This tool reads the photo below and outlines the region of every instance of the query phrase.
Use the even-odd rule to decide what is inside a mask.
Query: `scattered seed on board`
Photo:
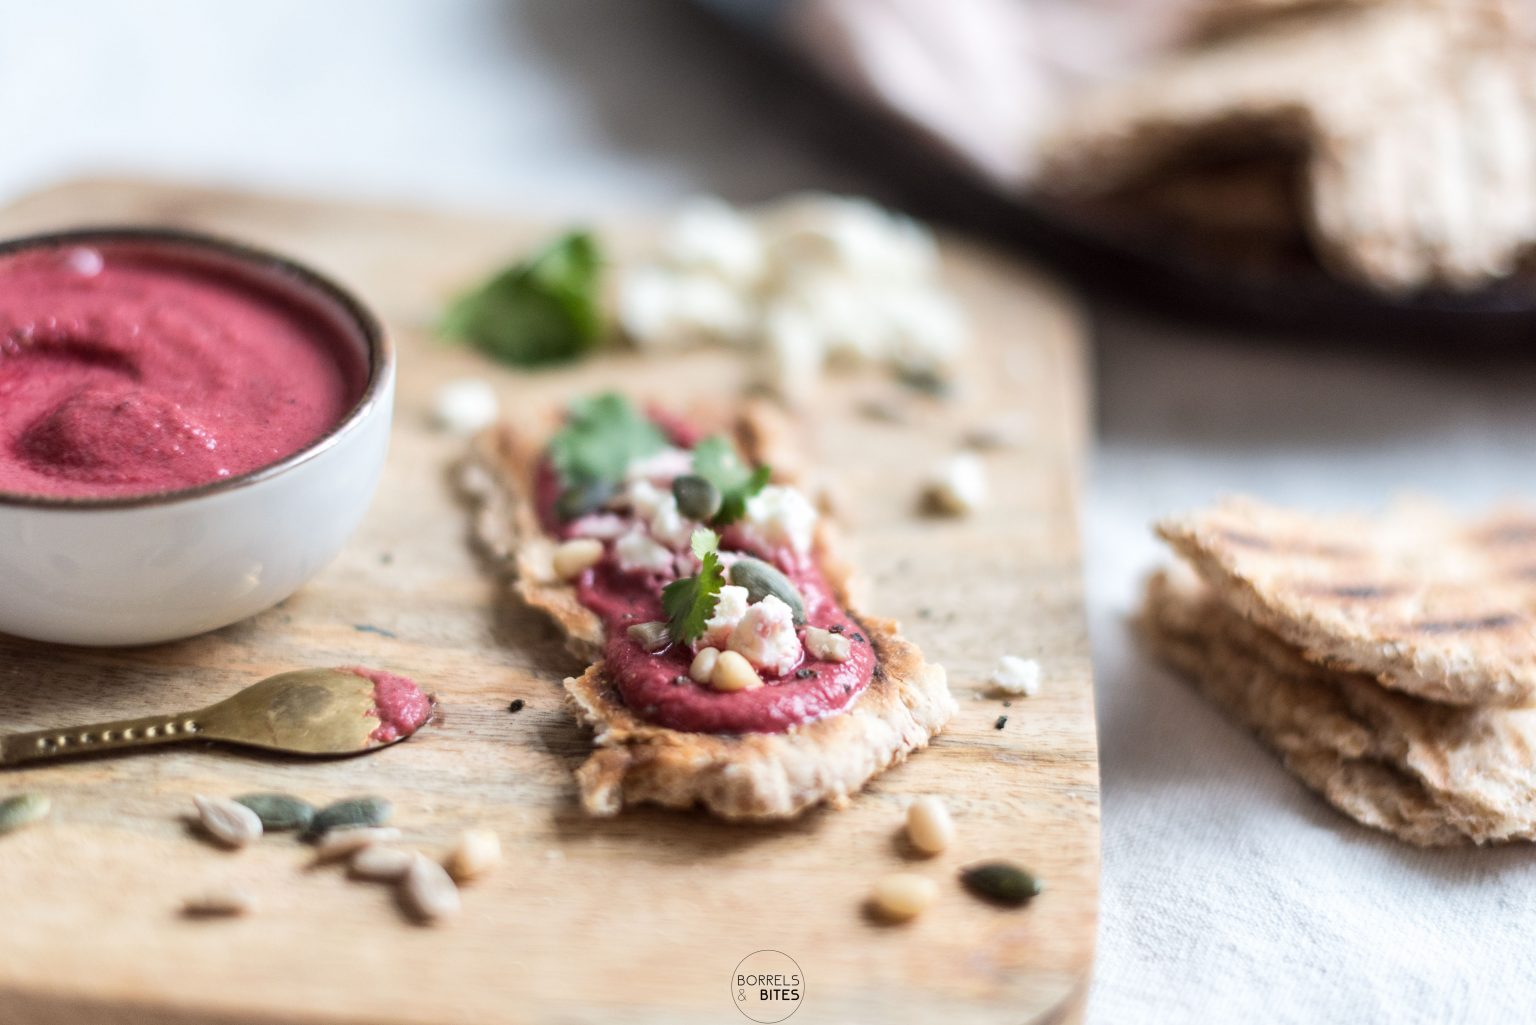
[[[264,834],[261,820],[256,813],[244,805],[225,798],[196,795],[194,800],[202,827],[210,835],[224,845],[234,848],[243,848],[258,839]]]
[[[1000,730],[1004,729],[1008,720],[1008,715],[999,715],[994,723],[995,729]]]
[[[304,838],[313,842],[324,836],[330,830],[340,828],[381,826],[388,822],[393,812],[393,806],[388,800],[377,797],[363,797],[335,803],[319,811],[304,833]]]
[[[953,840],[955,833],[954,825],[945,805],[939,798],[930,795],[917,798],[909,808],[906,823],[906,833],[913,847],[925,854],[937,854],[946,849]]]
[[[394,882],[400,880],[410,868],[415,858],[415,853],[404,849],[375,843],[357,850],[352,856],[349,866],[349,872],[354,878],[371,881]]]
[[[961,881],[970,890],[977,895],[996,903],[1008,906],[1022,906],[1044,891],[1044,884],[1028,871],[1010,862],[1000,861],[979,864],[961,870]]]
[[[527,705],[524,699],[519,698],[511,701],[508,707],[508,711],[512,713],[520,712]]]
[[[235,797],[235,802],[252,810],[259,818],[266,833],[308,829],[317,811],[311,804],[291,795],[276,793],[254,793]]]
[[[49,815],[51,808],[51,800],[43,795],[32,793],[23,793],[0,801],[0,836],[40,821]]]
[[[445,867],[452,878],[459,883],[465,883],[483,876],[499,865],[502,859],[502,846],[498,834],[486,829],[472,829],[464,832],[445,859]]]
[[[897,873],[883,877],[875,883],[871,898],[874,909],[883,917],[891,921],[902,922],[915,918],[925,910],[938,898],[938,884],[927,877],[911,873]]]
[[[332,829],[316,843],[316,861],[322,863],[348,858],[369,847],[399,839],[400,830],[390,827],[374,827],[359,826]]]
[[[236,889],[215,889],[186,899],[181,906],[183,915],[190,918],[240,917],[255,911],[256,903],[252,895],[245,891]]]
[[[461,909],[461,900],[457,885],[445,869],[436,862],[417,853],[401,882],[401,897],[407,908],[414,916],[425,923],[435,922],[455,916]]]

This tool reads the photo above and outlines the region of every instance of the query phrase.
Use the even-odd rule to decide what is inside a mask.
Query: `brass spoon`
[[[399,740],[381,741],[372,736],[381,721],[369,713],[375,709],[374,683],[363,676],[339,669],[307,669],[270,676],[210,707],[182,714],[151,716],[59,730],[48,730],[0,735],[0,768],[46,759],[191,741],[217,741],[287,753],[309,755],[355,755]]]

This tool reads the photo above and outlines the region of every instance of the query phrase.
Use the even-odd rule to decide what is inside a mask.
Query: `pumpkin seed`
[[[648,652],[658,652],[670,645],[670,636],[667,624],[663,622],[645,622],[630,626],[627,631],[628,636],[636,641]]]
[[[0,836],[39,821],[46,817],[51,809],[51,799],[36,793],[24,793],[0,801]]]
[[[197,795],[193,798],[202,827],[209,835],[226,846],[237,848],[245,847],[263,835],[262,821],[252,809],[228,799]]]
[[[750,557],[742,557],[731,566],[729,573],[731,583],[747,589],[750,602],[757,602],[771,593],[790,607],[795,625],[803,625],[806,621],[803,598],[792,583],[777,569],[762,560]]]
[[[416,854],[401,883],[401,896],[409,911],[423,922],[433,922],[456,915],[461,910],[461,900],[458,888],[453,879],[442,866],[420,854]]]
[[[555,508],[556,514],[562,521],[569,522],[601,509],[613,495],[615,489],[612,483],[600,480],[589,480],[574,484],[562,491],[556,501]]]
[[[235,797],[235,802],[248,808],[256,814],[267,832],[277,832],[294,830],[303,831],[311,825],[317,810],[309,803],[291,795],[276,793],[254,793]]]
[[[358,827],[370,827],[384,825],[390,818],[393,811],[393,804],[385,798],[371,796],[337,802],[319,811],[303,834],[304,838],[313,842],[319,839],[332,829]]]
[[[1045,889],[1044,884],[1028,871],[1012,863],[999,861],[969,867],[961,871],[961,879],[965,886],[977,895],[997,903],[1012,906],[1019,906],[1027,903]]]
[[[724,499],[718,487],[704,477],[689,474],[676,477],[672,484],[672,491],[680,513],[687,518],[706,522],[713,519],[719,512]]]

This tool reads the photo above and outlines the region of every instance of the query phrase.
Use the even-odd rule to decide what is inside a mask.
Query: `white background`
[[[1090,1020],[1107,1025],[1135,1022],[1513,1022],[1536,1020],[1536,857],[1527,848],[1423,854],[1350,825],[1300,789],[1259,747],[1134,651],[1124,628],[1139,578],[1159,557],[1146,526],[1156,516],[1236,489],[1316,505],[1378,505],[1403,488],[1425,491],[1467,506],[1529,489],[1536,434],[1536,365],[1478,352],[1477,338],[1412,357],[1343,341],[1299,347],[1257,337],[1212,337],[1099,310],[1099,441],[1085,516],[1104,776],[1104,888],[1100,948]],[[257,4],[192,0],[0,0],[0,199],[72,174],[142,170],[206,181],[555,213],[659,203],[702,189],[746,201],[805,186],[861,191],[875,186],[806,142],[769,82],[749,75],[677,6],[655,0],[263,0]]]

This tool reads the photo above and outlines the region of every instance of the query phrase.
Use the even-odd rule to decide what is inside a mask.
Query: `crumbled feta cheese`
[[[768,485],[748,500],[741,528],[750,544],[766,554],[771,554],[782,547],[799,554],[810,552],[818,514],[811,502],[798,489],[780,485]]]
[[[862,277],[915,281],[934,274],[937,262],[936,247],[931,233],[916,221],[884,209],[870,200],[821,194],[810,194],[788,198],[765,211],[761,221],[764,241],[772,261],[790,264],[822,263]]]
[[[691,472],[693,457],[690,451],[677,447],[669,446],[651,455],[632,461],[625,470],[626,480],[637,480],[642,479],[662,482],[670,485],[671,480],[678,476]]]
[[[703,647],[727,648],[732,632],[748,609],[749,593],[746,588],[734,585],[723,585],[718,592],[716,604],[710,618],[706,621],[704,633],[695,643],[696,650]]]
[[[825,358],[825,343],[812,319],[802,311],[792,307],[780,306],[769,310],[763,321],[765,383],[780,396],[791,397],[804,396],[820,378]]]
[[[734,207],[714,197],[701,197],[686,202],[671,221],[661,245],[662,255],[672,266],[709,273],[741,287],[754,287],[764,271],[763,246],[756,227]]]
[[[777,675],[782,675],[795,667],[801,660],[803,651],[793,623],[793,613],[789,605],[771,593],[748,608],[731,633],[729,640],[729,649],[741,654],[756,668]]]
[[[980,458],[972,453],[961,453],[949,458],[936,469],[924,487],[924,499],[931,509],[942,514],[960,516],[969,515],[981,507],[986,501],[988,490],[985,468]]]
[[[623,517],[609,513],[594,513],[579,518],[570,525],[569,532],[572,537],[582,537],[603,540],[613,540],[624,534],[629,528],[629,524]]]
[[[661,488],[649,480],[643,478],[629,481],[621,494],[621,504],[628,507],[637,518],[648,521],[654,516],[664,500],[671,497],[670,489]]]
[[[470,435],[488,426],[499,417],[499,404],[496,393],[488,381],[478,378],[466,378],[448,382],[437,391],[434,407],[434,419],[438,426],[454,434]]]
[[[642,266],[631,269],[620,281],[617,305],[618,320],[627,335],[644,348],[679,348],[711,342],[741,343],[751,327],[754,315],[752,299],[729,283],[708,275],[681,272],[666,268]]]
[[[1034,696],[1039,692],[1041,681],[1041,669],[1038,661],[1005,654],[999,660],[988,681],[996,691],[1011,695]]]
[[[627,572],[669,573],[674,567],[673,552],[656,541],[640,529],[635,529],[616,540],[614,547],[614,552],[620,568]]]
[[[823,661],[834,662],[842,662],[847,660],[851,653],[851,643],[846,636],[816,627],[807,627],[804,644],[807,651],[814,657]]]
[[[650,536],[673,550],[686,550],[689,546],[693,530],[698,526],[697,522],[681,515],[675,497],[670,493],[665,493],[658,501],[649,521]]]

